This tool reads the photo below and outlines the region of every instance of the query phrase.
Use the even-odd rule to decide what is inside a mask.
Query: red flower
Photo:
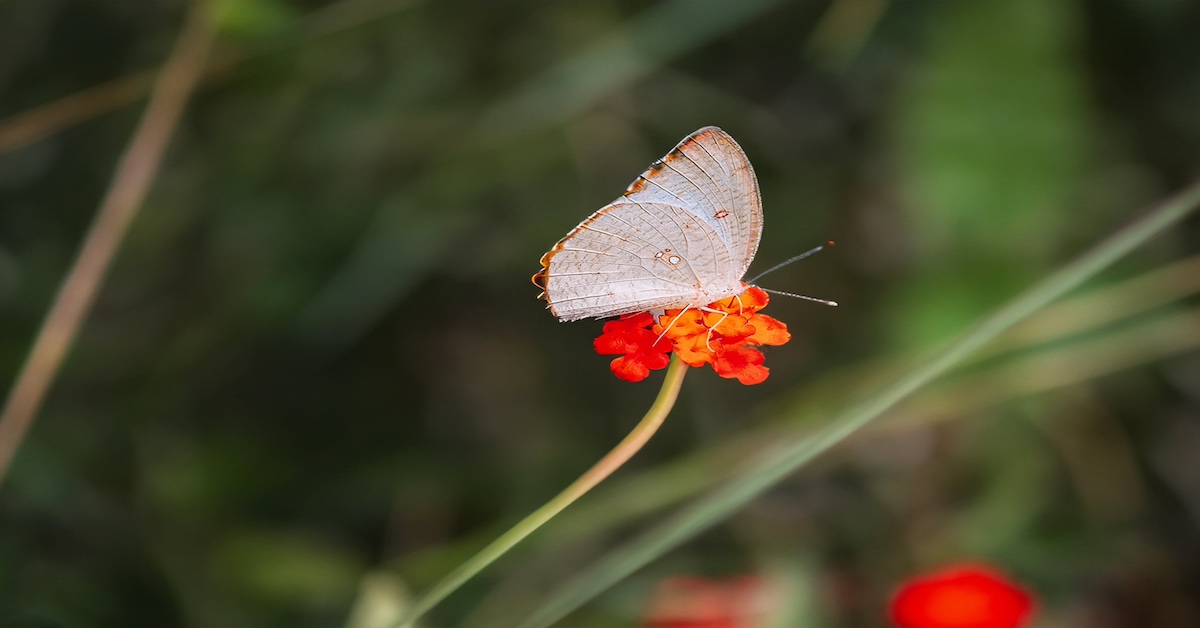
[[[1025,625],[1033,610],[1033,600],[1030,594],[999,573],[985,566],[968,564],[955,566],[941,571],[911,579],[904,583],[894,595],[890,608],[891,620],[901,628],[1018,628]]]
[[[642,381],[653,370],[664,368],[669,362],[669,353],[673,351],[689,366],[700,367],[709,363],[721,377],[736,379],[747,385],[760,383],[767,378],[769,371],[762,365],[765,358],[760,352],[749,347],[760,345],[783,345],[791,339],[785,324],[758,312],[770,302],[767,293],[752,285],[745,292],[710,304],[701,309],[667,310],[655,318],[648,313],[626,315],[617,320],[606,323],[602,334],[593,344],[600,355],[622,355],[613,360],[610,368],[620,378],[627,381]]]
[[[658,339],[657,334],[648,329],[653,323],[653,318],[648,312],[623,316],[618,320],[606,322],[602,334],[593,342],[598,355],[622,355],[612,361],[610,368],[617,377],[626,381],[635,382],[645,379],[651,371],[666,367],[669,362],[670,343],[665,339]]]
[[[755,628],[764,625],[764,620],[771,609],[772,599],[764,581],[760,578],[752,576],[744,576],[724,581],[715,581],[692,577],[677,577],[664,579],[659,584],[643,619],[643,628]]]

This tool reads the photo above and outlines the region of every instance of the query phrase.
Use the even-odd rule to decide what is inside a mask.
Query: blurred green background
[[[778,297],[766,312],[790,325],[794,341],[768,351],[769,381],[751,388],[696,370],[662,431],[628,467],[430,614],[426,626],[512,626],[557,582],[755,456],[777,433],[813,426],[1200,174],[1200,4],[1191,0],[763,0],[587,1],[223,0],[214,7],[219,31],[205,76],[173,140],[165,163],[66,364],[0,492],[0,626],[343,626],[363,590],[421,590],[575,478],[627,433],[655,396],[660,374],[641,384],[619,382],[590,347],[600,322],[555,323],[528,282],[542,252],[693,129],[715,123],[740,141],[761,179],[766,228],[753,273],[829,239],[838,247],[771,275],[763,285],[840,301],[837,310]],[[1041,314],[991,351],[701,537],[668,554],[572,616],[566,626],[635,626],[662,577],[759,574],[782,592],[776,622],[788,626],[882,626],[888,591],[913,572],[964,559],[988,560],[1037,592],[1040,626],[1200,626],[1200,227],[1193,219],[1093,281],[1087,291]],[[182,0],[0,0],[0,369],[6,389],[15,376],[145,105],[146,85],[174,43],[188,3]],[[33,116],[69,98],[74,114],[42,128]]]

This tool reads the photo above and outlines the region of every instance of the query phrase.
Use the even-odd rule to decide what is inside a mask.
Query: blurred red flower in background
[[[660,581],[643,620],[643,628],[759,628],[765,625],[765,619],[771,608],[771,596],[764,580],[755,576],[742,576],[728,580],[710,580],[693,577],[681,577],[669,578]]]
[[[1019,628],[1027,623],[1033,608],[1033,598],[1029,593],[1007,579],[1003,574],[983,565],[965,564],[950,567],[933,573],[912,578],[903,583],[894,595],[890,607],[891,620],[901,628]]]
[[[620,355],[609,366],[618,378],[633,382],[644,380],[651,371],[667,367],[669,355],[673,350],[688,366],[699,367],[709,363],[721,377],[738,380],[745,385],[761,383],[769,376],[762,353],[750,347],[761,345],[783,345],[791,339],[784,323],[758,312],[770,302],[767,292],[749,285],[744,292],[707,305],[704,309],[667,310],[656,318],[647,312],[625,315],[616,320],[605,323],[602,334],[594,342],[595,350],[602,355]]]

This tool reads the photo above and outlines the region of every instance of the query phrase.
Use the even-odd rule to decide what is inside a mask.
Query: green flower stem
[[[432,588],[416,599],[406,615],[393,626],[412,627],[418,618],[525,538],[617,470],[645,445],[662,424],[675,402],[688,368],[677,355],[673,355],[660,392],[655,401],[644,417],[620,443],[592,467],[559,494],[529,515],[450,573]]]

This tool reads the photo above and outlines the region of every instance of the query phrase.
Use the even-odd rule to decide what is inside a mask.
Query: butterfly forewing
[[[633,312],[702,305],[742,291],[740,280],[752,260],[761,235],[762,215],[757,183],[747,158],[732,138],[716,127],[707,127],[692,134],[638,178],[621,198],[602,208],[579,225],[542,258],[543,271],[534,277],[544,289],[551,311],[562,320],[610,316]]]
[[[651,200],[675,204],[692,213],[719,233],[735,264],[723,270],[730,281],[739,280],[746,272],[756,252],[762,230],[761,198],[754,172],[743,150],[728,134],[716,127],[705,127],[692,134],[644,173],[627,190],[625,197],[633,201]]]

